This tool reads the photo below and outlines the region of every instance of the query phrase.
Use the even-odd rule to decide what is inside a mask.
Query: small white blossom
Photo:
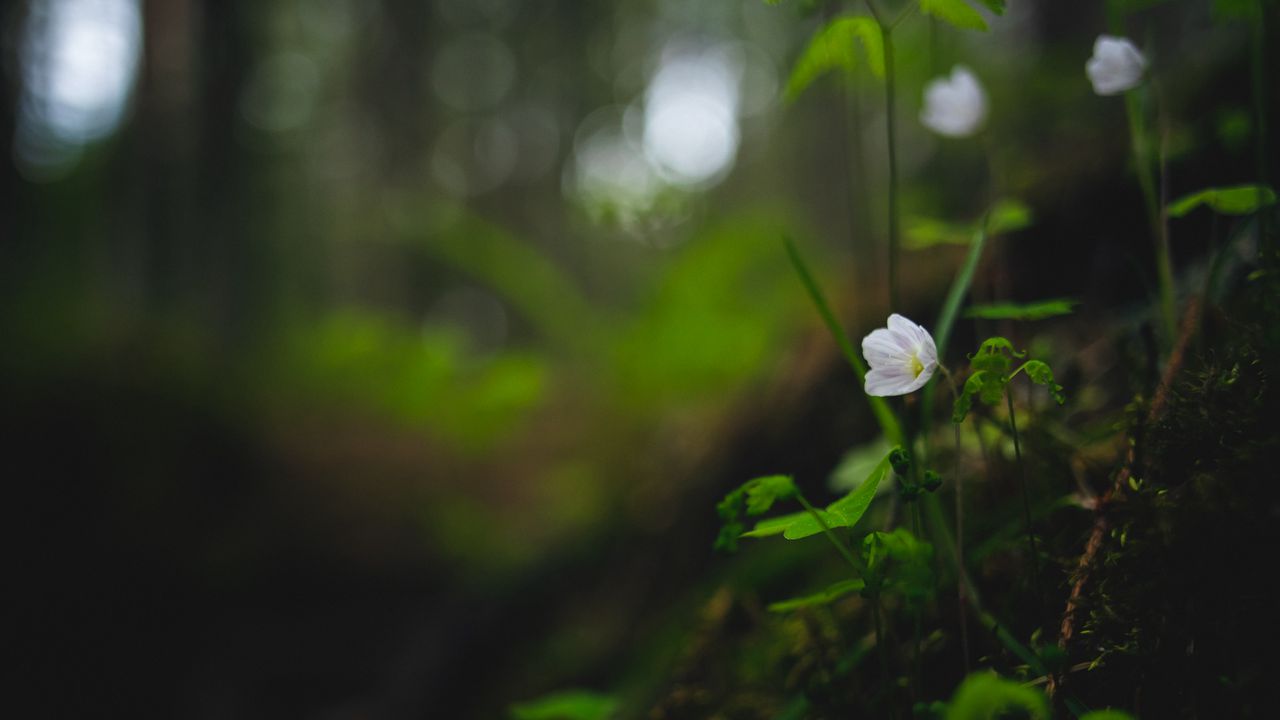
[[[920,119],[925,126],[938,134],[950,137],[968,137],[981,128],[987,113],[987,101],[985,93],[974,74],[965,66],[955,66],[949,78],[939,78],[932,81],[925,87],[924,104]]]
[[[925,385],[939,367],[935,342],[927,330],[899,314],[890,314],[886,328],[875,329],[862,340],[862,351],[870,367],[865,379],[865,391],[872,396],[895,396],[911,393]]]
[[[1105,35],[1101,35],[1096,39],[1092,57],[1086,62],[1086,72],[1095,92],[1099,95],[1107,96],[1119,94],[1136,87],[1141,81],[1148,61],[1129,39]]]

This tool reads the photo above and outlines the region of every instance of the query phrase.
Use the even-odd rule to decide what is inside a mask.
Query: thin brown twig
[[[1094,504],[1095,517],[1094,524],[1084,550],[1077,564],[1074,583],[1065,608],[1057,645],[1064,650],[1073,637],[1080,600],[1091,576],[1091,572],[1110,526],[1106,508],[1114,502],[1120,500],[1132,474],[1137,459],[1135,444],[1130,441],[1123,465],[1116,475],[1112,485]],[[1190,341],[1197,329],[1201,299],[1193,295],[1188,301],[1183,314],[1178,336],[1147,413],[1144,426],[1149,428],[1161,419],[1167,405],[1173,382],[1182,368]],[[1051,697],[1064,681],[1060,676],[1050,676],[1047,685],[1047,692]]]

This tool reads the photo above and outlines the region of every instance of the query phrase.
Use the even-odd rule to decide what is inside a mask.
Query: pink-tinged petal
[[[902,395],[912,391],[912,386],[918,378],[914,377],[910,369],[902,366],[896,367],[874,368],[867,373],[864,388],[868,395],[883,397]]]
[[[901,365],[910,353],[904,348],[895,335],[888,330],[882,328],[873,331],[862,340],[862,351],[870,366]]]

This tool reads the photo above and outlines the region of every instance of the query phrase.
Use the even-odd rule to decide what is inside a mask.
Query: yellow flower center
[[[911,367],[913,374],[913,376],[917,378],[923,372],[924,368],[917,354],[911,354]]]

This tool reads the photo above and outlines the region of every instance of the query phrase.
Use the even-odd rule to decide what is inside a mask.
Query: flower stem
[[[888,196],[888,270],[889,300],[891,309],[900,307],[898,267],[899,243],[898,169],[897,162],[895,116],[896,76],[894,60],[894,53],[891,28],[882,25],[885,74],[886,119],[889,179]]]
[[[866,567],[850,550],[846,544],[836,536],[819,512],[810,504],[804,496],[797,491],[796,499],[802,506],[814,519],[822,529],[825,535],[839,553],[857,572],[859,576],[865,575]]]
[[[825,535],[839,553],[855,570],[859,577],[866,578],[866,566],[852,553],[848,547],[832,530],[821,515],[798,490],[795,497],[804,509],[818,524],[822,529]],[[880,611],[880,600],[879,591],[872,592],[871,599],[875,642],[885,677],[887,682],[889,675],[889,667],[887,653],[884,643],[884,636],[881,624]]]
[[[1162,323],[1163,337],[1167,343],[1171,343],[1176,331],[1174,285],[1167,230],[1159,200],[1155,176],[1150,156],[1150,146],[1137,92],[1130,91],[1125,94],[1125,104],[1136,168],[1154,244],[1156,266],[1159,289],[1159,303]]]
[[[1025,465],[1020,452],[1020,440],[1016,420],[1016,415],[1011,395],[1006,388],[1005,395],[1009,412],[1010,423],[1015,449],[1015,456],[1019,471],[1027,539],[1031,556],[1033,576],[1038,609],[1038,622],[1043,622],[1044,598],[1039,565],[1038,549],[1033,530],[1029,496],[1026,479]]]

